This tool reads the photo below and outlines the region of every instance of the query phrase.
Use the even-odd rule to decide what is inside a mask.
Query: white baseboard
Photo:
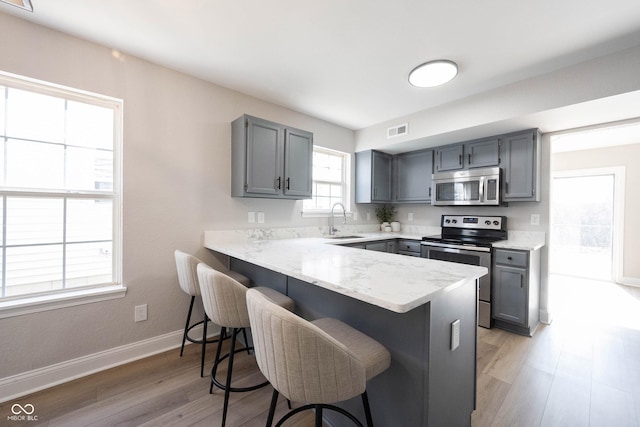
[[[640,278],[624,277],[622,277],[621,282],[624,285],[639,287],[640,287]]]
[[[41,368],[0,379],[0,403],[5,402],[57,385],[98,372],[173,349],[181,346],[183,330],[174,332],[92,354]],[[190,336],[196,337],[202,334],[202,326],[198,326],[191,331]],[[218,334],[218,326],[211,325],[210,331],[217,331],[209,336],[213,337]]]

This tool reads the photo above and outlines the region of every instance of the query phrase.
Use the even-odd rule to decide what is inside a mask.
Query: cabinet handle
[[[511,261],[514,259],[510,256],[509,256],[506,258],[510,261]]]
[[[523,288],[523,275],[520,275],[520,287]]]
[[[286,189],[289,190],[290,188],[290,178],[287,178],[286,181]]]
[[[459,165],[462,165],[462,154],[460,154],[459,157]]]
[[[277,185],[276,187],[279,191],[281,188],[281,177],[278,177],[277,180]]]
[[[468,164],[471,164],[472,163],[471,159],[471,155],[469,152],[468,157]]]
[[[429,197],[433,196],[432,195],[432,189],[433,188],[429,187]]]

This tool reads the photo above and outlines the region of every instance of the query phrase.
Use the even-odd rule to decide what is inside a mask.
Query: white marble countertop
[[[342,234],[355,234],[363,237],[352,239],[333,239],[315,236],[309,237],[300,231],[280,232],[274,239],[273,231],[238,230],[234,231],[206,231],[204,246],[212,250],[333,291],[399,313],[404,313],[435,299],[441,294],[488,273],[487,268],[353,248],[337,245],[355,242],[399,238],[421,239],[415,234],[370,232]]]
[[[508,240],[501,241],[493,243],[493,248],[511,249],[529,251],[537,250],[545,246],[545,233],[543,232],[508,231]]]

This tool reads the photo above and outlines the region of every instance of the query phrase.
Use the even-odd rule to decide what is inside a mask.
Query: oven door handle
[[[491,252],[491,248],[487,247],[483,247],[466,245],[459,245],[446,243],[428,242],[422,241],[421,245],[441,248],[446,249],[452,249],[465,251],[470,253],[479,252]]]

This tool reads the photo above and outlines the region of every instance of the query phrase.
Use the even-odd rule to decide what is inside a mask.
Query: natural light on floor
[[[560,275],[550,275],[550,296],[552,303],[551,309],[554,317],[561,321],[581,322],[585,329],[617,327],[640,331],[640,288],[636,287],[621,285],[614,283]]]

